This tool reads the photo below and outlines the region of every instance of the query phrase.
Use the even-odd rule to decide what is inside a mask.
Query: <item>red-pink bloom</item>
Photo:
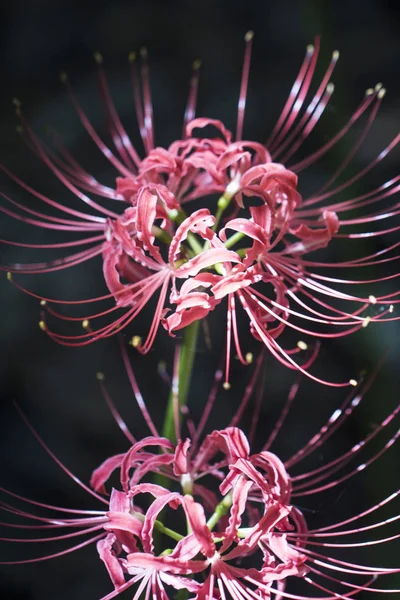
[[[63,269],[101,255],[108,294],[88,300],[68,300],[41,298],[45,310],[41,325],[55,340],[68,345],[79,345],[112,335],[129,324],[155,294],[159,296],[147,339],[136,344],[143,353],[149,351],[161,322],[170,334],[203,317],[223,302],[227,311],[227,364],[233,342],[240,361],[246,362],[239,340],[236,310],[239,305],[248,316],[251,331],[286,367],[308,371],[312,358],[299,365],[293,357],[300,349],[288,348],[278,339],[287,325],[300,334],[319,338],[344,336],[377,320],[390,321],[399,317],[389,315],[399,300],[399,292],[381,292],[378,283],[398,279],[397,271],[368,274],[368,269],[385,268],[398,261],[398,242],[368,256],[352,252],[356,240],[397,232],[398,203],[388,207],[385,202],[399,191],[400,175],[367,192],[355,196],[351,189],[400,142],[399,133],[363,170],[340,180],[373,123],[386,90],[379,86],[369,91],[349,121],[331,139],[310,155],[296,160],[294,156],[318,122],[333,92],[331,76],[339,55],[336,51],[316,90],[310,93],[319,51],[319,39],[308,50],[286,104],[266,144],[243,140],[243,125],[249,74],[252,35],[247,36],[235,137],[219,120],[195,117],[199,65],[195,66],[184,121],[184,136],[166,148],[155,146],[153,115],[146,57],[143,58],[141,99],[135,61],[132,65],[135,110],[144,148],[144,158],[134,149],[114,106],[99,56],[99,83],[108,118],[113,150],[99,137],[65,78],[74,108],[90,137],[116,170],[116,188],[107,187],[90,176],[55,136],[55,150],[46,146],[34,134],[18,106],[17,110],[29,146],[72,194],[81,200],[89,210],[76,210],[52,200],[1,167],[23,189],[57,211],[59,216],[32,209],[3,194],[3,213],[39,227],[81,234],[79,239],[34,247],[53,250],[77,248],[72,254],[44,263],[6,266],[10,272],[37,273]],[[301,173],[330,151],[364,115],[367,121],[358,139],[324,185],[310,196],[301,197]],[[55,308],[56,304],[77,305],[111,301],[111,307],[77,317],[61,315]],[[332,263],[329,257],[313,257],[311,253],[334,243],[348,244],[350,258]],[[86,332],[67,336],[52,329],[48,315],[83,324]],[[91,196],[114,200],[113,209],[108,209]],[[193,212],[190,201],[202,199],[207,205]],[[357,269],[357,275],[346,275],[349,269]],[[213,134],[202,133],[205,127],[217,132]],[[351,292],[362,284],[364,291]],[[218,195],[217,205],[209,196]]]
[[[130,587],[136,600],[144,593],[158,599],[171,597],[170,590],[188,589],[190,598],[201,600],[247,600],[260,598],[307,600],[316,596],[328,600],[353,597],[365,592],[400,593],[399,589],[385,589],[375,580],[400,572],[399,567],[373,566],[350,554],[365,547],[392,543],[394,551],[400,537],[397,512],[390,518],[377,512],[398,502],[399,490],[372,506],[323,526],[311,527],[312,515],[306,520],[300,507],[308,496],[315,497],[330,489],[339,490],[342,484],[368,468],[394,444],[400,432],[387,433],[399,417],[400,405],[354,445],[320,466],[299,467],[316,451],[321,452],[326,441],[338,431],[357,408],[371,381],[349,395],[310,439],[283,462],[270,448],[277,437],[298,389],[298,384],[293,385],[281,415],[261,448],[255,453],[250,449],[259,417],[257,402],[248,436],[237,426],[249,404],[261,364],[259,358],[245,394],[229,426],[202,436],[222,379],[222,372],[218,371],[201,420],[196,427],[188,420],[189,437],[183,433],[177,417],[175,425],[179,440],[176,445],[160,436],[148,412],[131,368],[129,374],[134,392],[151,435],[140,440],[136,440],[114,406],[101,379],[102,388],[116,421],[130,443],[127,451],[109,458],[93,472],[90,489],[73,475],[50,451],[36,434],[40,442],[66,473],[102,505],[102,510],[79,510],[53,506],[29,500],[1,488],[2,492],[29,508],[18,508],[1,499],[0,505],[3,510],[33,524],[43,534],[36,541],[66,540],[71,545],[63,551],[17,562],[34,562],[56,557],[96,542],[98,554],[107,570],[114,588],[102,600],[110,600]],[[366,454],[373,440],[387,435],[380,448]],[[118,489],[112,488],[108,480],[116,470],[119,475]],[[1,541],[25,543],[25,538],[1,537]],[[291,586],[303,581],[302,592]],[[22,528],[20,523],[8,523],[8,527]],[[324,511],[331,519],[334,508]],[[61,530],[61,534],[49,534],[55,529]]]

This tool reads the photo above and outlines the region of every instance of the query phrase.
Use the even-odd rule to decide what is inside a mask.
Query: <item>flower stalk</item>
[[[182,409],[186,406],[195,357],[200,324],[200,319],[187,326],[184,331],[182,344],[180,350],[180,356],[178,372],[178,380],[175,384],[171,386],[171,391],[169,397],[163,426],[162,435],[173,443],[177,443],[177,427],[176,418],[180,423],[182,416]]]

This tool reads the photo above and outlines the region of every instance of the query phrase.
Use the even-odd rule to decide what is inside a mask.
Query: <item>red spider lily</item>
[[[158,302],[146,341],[136,344],[143,353],[150,349],[160,323],[171,333],[205,316],[224,300],[227,306],[227,372],[232,341],[241,362],[247,363],[240,345],[236,311],[238,303],[249,317],[251,332],[284,365],[307,372],[313,357],[300,366],[293,358],[299,347],[286,349],[277,339],[286,327],[317,338],[346,336],[373,321],[394,321],[393,306],[399,302],[399,291],[378,295],[379,284],[397,278],[399,273],[365,276],[366,270],[396,264],[398,241],[376,253],[333,263],[327,258],[314,259],[308,255],[336,242],[354,244],[357,239],[375,238],[398,231],[400,226],[393,222],[400,213],[398,202],[387,208],[384,201],[399,192],[399,175],[364,194],[349,197],[349,191],[400,142],[399,133],[370,164],[340,183],[340,178],[365,138],[375,118],[386,90],[379,85],[369,91],[347,123],[324,145],[303,159],[291,160],[317,124],[334,91],[330,79],[339,55],[336,51],[314,94],[310,92],[319,53],[319,39],[308,50],[283,110],[266,144],[243,140],[243,126],[250,66],[252,35],[247,34],[235,138],[219,120],[195,117],[199,70],[196,62],[184,119],[184,136],[167,148],[155,147],[153,115],[146,52],[142,55],[141,79],[137,72],[135,57],[131,56],[135,110],[145,152],[143,160],[132,145],[115,109],[99,56],[97,56],[100,90],[108,118],[113,150],[98,135],[64,77],[73,104],[89,136],[117,171],[116,189],[104,186],[88,174],[55,136],[56,151],[39,141],[16,104],[27,144],[71,193],[85,203],[87,210],[75,210],[44,196],[1,166],[6,173],[26,191],[59,212],[60,217],[31,209],[3,194],[6,205],[0,208],[4,213],[35,226],[80,234],[79,239],[47,245],[39,244],[35,248],[87,248],[49,262],[6,266],[10,272],[37,273],[63,269],[102,255],[104,278],[110,294],[88,300],[41,298],[45,313],[40,325],[60,344],[79,345],[110,336],[130,323],[157,292]],[[364,114],[367,120],[360,136],[324,186],[306,199],[300,195],[301,172],[327,154]],[[112,307],[78,317],[66,316],[54,309],[56,304],[81,305],[112,300]],[[46,314],[84,325],[85,333],[66,335],[51,330]],[[214,216],[210,207],[190,212],[191,201],[213,195],[219,195]],[[218,137],[196,137],[198,130],[210,126],[217,129]],[[115,206],[111,211],[91,197],[113,199]],[[361,271],[351,278],[344,275],[349,268]],[[357,286],[363,286],[364,293],[350,291]],[[390,219],[389,227],[378,227]],[[144,95],[139,91],[140,78]]]
[[[399,543],[400,533],[393,527],[400,521],[397,512],[391,518],[379,517],[379,511],[398,502],[399,489],[368,509],[321,527],[311,528],[297,504],[308,495],[313,497],[330,489],[336,489],[378,460],[396,442],[400,432],[388,433],[400,414],[400,404],[363,439],[320,467],[298,469],[306,458],[322,448],[327,440],[337,432],[358,407],[371,382],[350,393],[311,439],[284,461],[270,450],[296,397],[299,383],[293,385],[281,414],[264,445],[257,453],[251,453],[260,405],[256,399],[249,436],[237,427],[255,392],[255,382],[260,379],[261,355],[231,424],[202,437],[222,380],[222,371],[218,370],[201,420],[195,428],[189,416],[186,422],[189,437],[184,436],[178,417],[178,392],[175,380],[177,445],[160,436],[150,416],[129,363],[125,359],[133,391],[151,435],[140,440],[135,439],[110,398],[103,377],[99,377],[103,392],[115,419],[131,446],[126,452],[110,457],[94,471],[89,489],[60,462],[28,424],[48,453],[73,480],[105,507],[101,510],[83,511],[48,505],[23,498],[2,488],[2,493],[31,507],[17,508],[4,500],[0,501],[1,509],[33,524],[2,522],[2,526],[39,530],[43,535],[36,539],[1,537],[4,542],[50,542],[65,539],[72,544],[65,550],[16,563],[35,562],[57,557],[95,542],[115,589],[102,599],[114,598],[128,588],[134,589],[134,599],[138,600],[143,592],[156,598],[168,599],[170,590],[188,589],[191,599],[213,599],[230,598],[234,600],[264,598],[304,600],[317,596],[327,600],[352,597],[365,592],[400,593],[398,589],[378,588],[377,577],[399,574],[400,568],[373,566],[349,557],[349,553],[370,546]],[[107,495],[108,480],[114,471],[118,471],[120,484]],[[372,439],[383,437],[380,450],[366,454]],[[289,591],[294,580],[303,584],[304,592]],[[171,530],[171,514],[178,525]],[[55,529],[62,530],[60,535],[48,535]],[[168,480],[177,491],[167,489]],[[39,509],[50,511],[45,517]],[[81,535],[84,541],[73,544]]]

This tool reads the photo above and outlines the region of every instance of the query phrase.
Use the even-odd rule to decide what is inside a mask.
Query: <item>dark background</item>
[[[374,157],[398,133],[400,100],[400,13],[397,2],[372,0],[340,2],[297,1],[193,1],[72,2],[18,1],[3,6],[0,20],[1,44],[0,160],[33,186],[60,201],[71,202],[70,195],[30,152],[14,133],[16,122],[11,101],[13,96],[20,98],[29,121],[40,134],[48,123],[56,127],[68,147],[83,160],[89,172],[111,185],[115,174],[84,133],[57,78],[60,70],[67,70],[83,104],[101,132],[103,115],[97,96],[93,51],[102,51],[111,89],[123,120],[137,141],[128,76],[127,54],[145,44],[149,49],[157,144],[166,145],[179,136],[192,60],[199,57],[203,62],[197,115],[223,119],[228,129],[234,129],[243,52],[243,36],[249,28],[256,31],[245,125],[245,138],[264,141],[282,106],[303,58],[305,47],[319,33],[322,37],[321,65],[328,64],[331,51],[338,48],[342,55],[332,80],[337,86],[331,107],[313,138],[313,149],[344,123],[363,96],[364,90],[382,80],[389,91],[371,132],[355,160],[354,172]],[[39,304],[2,279],[0,290],[2,302],[0,333],[1,337],[0,478],[6,488],[40,501],[71,507],[98,508],[52,462],[22,422],[12,404],[15,399],[52,450],[76,474],[87,482],[93,469],[107,456],[128,449],[101,397],[95,373],[105,371],[113,397],[136,434],[141,435],[144,429],[132,402],[116,339],[78,350],[57,346],[38,329]],[[332,380],[345,380],[365,369],[370,373],[388,348],[388,355],[365,402],[356,415],[316,458],[317,463],[342,452],[378,423],[399,401],[398,324],[386,324],[366,328],[351,338],[325,344],[314,371]],[[32,565],[0,567],[0,596],[6,599],[97,599],[112,588],[92,546],[63,558]],[[303,506],[311,523],[327,524],[376,502],[398,487],[399,451],[393,448],[382,460],[339,491],[310,500]],[[273,450],[284,458],[308,439],[340,403],[345,393],[304,382],[291,418]],[[76,269],[21,280],[32,290],[43,295],[80,298],[104,291],[97,261]],[[131,351],[132,361],[157,423],[161,424],[167,389],[156,376],[157,362],[165,359],[170,367],[172,345],[165,332],[160,330],[154,350],[145,358]],[[202,342],[196,361],[196,375],[191,393],[194,416],[199,414],[223,346],[224,330],[220,315],[211,317],[212,349],[208,351]],[[260,423],[259,442],[270,430],[293,376],[270,359],[265,369],[268,389]],[[231,392],[220,399],[213,424],[223,427],[243,389],[245,373],[234,363]],[[354,552],[350,557],[365,559],[366,564],[398,566],[399,543],[386,547],[372,546],[367,554]],[[58,550],[57,546],[0,543],[2,560],[16,560]],[[1,238],[36,242],[46,236],[2,216]],[[367,181],[357,186],[357,194],[398,173],[399,153],[397,148]],[[28,261],[33,257],[24,249],[2,247],[1,263]],[[325,164],[304,176],[303,186],[323,181],[331,165]],[[27,202],[27,196],[1,174],[1,190]],[[145,333],[151,308],[130,328],[130,334]],[[376,441],[375,452],[387,440],[394,427]],[[390,506],[382,515],[395,515],[396,506]],[[253,348],[255,343],[244,336],[244,345]],[[372,244],[365,244],[364,252],[374,251]],[[2,536],[14,535],[2,527]],[[373,599],[374,593],[359,596]]]

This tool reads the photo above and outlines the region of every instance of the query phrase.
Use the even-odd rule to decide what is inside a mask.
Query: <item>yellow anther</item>
[[[40,306],[45,306],[47,304],[46,300],[42,299],[40,302]]]
[[[362,323],[362,327],[365,328],[366,328],[371,321],[371,317],[369,316],[365,317]]]
[[[195,59],[192,65],[193,70],[197,70],[201,67],[202,63],[202,60],[200,59]]]
[[[253,361],[253,353],[249,352],[245,354],[245,359],[247,363],[247,364],[251,364]]]
[[[160,360],[158,363],[157,367],[159,372],[163,373],[166,372],[166,366],[167,368],[166,361],[164,360]]]
[[[66,72],[64,71],[62,72],[61,72],[59,76],[60,80],[62,83],[66,83],[68,80],[68,76]]]
[[[304,341],[300,340],[297,342],[297,346],[299,349],[304,351],[308,349],[308,345]]]
[[[103,381],[105,378],[105,376],[103,372],[98,372],[96,373],[96,377],[99,381]]]
[[[366,96],[369,96],[373,94],[374,93],[374,89],[372,88],[368,88],[365,93]]]
[[[7,272],[6,276],[8,281],[12,281],[12,274],[11,272]]]
[[[354,387],[355,387],[359,384],[358,383],[355,379],[350,379],[349,382],[350,385]]]
[[[223,383],[223,389],[225,390],[229,390],[231,389],[231,385],[230,383],[226,381],[226,382]]]
[[[252,40],[254,36],[254,32],[251,30],[245,34],[245,35],[244,39],[246,43],[247,43]]]
[[[146,47],[142,47],[141,49],[140,47],[140,52],[141,58],[145,60],[148,56],[148,52]]]
[[[370,303],[372,304],[376,304],[377,300],[375,296],[371,295],[370,294],[369,299],[368,297]]]
[[[101,53],[97,52],[94,53],[94,57],[95,61],[99,64],[102,64],[103,60]]]
[[[326,88],[327,93],[329,94],[333,94],[334,88],[335,90],[335,86],[334,84],[330,82],[330,84],[329,82]]]
[[[389,313],[393,313],[394,311],[394,305],[390,305],[389,308]]]
[[[335,50],[332,55],[333,60],[337,61],[339,58],[340,54],[338,50]]]
[[[312,44],[308,44],[310,45],[307,45],[306,50],[308,54],[310,54],[314,52],[314,46]]]
[[[39,320],[39,326],[42,331],[46,331],[47,327],[45,321],[41,320],[40,322]]]
[[[137,56],[135,51],[131,51],[128,56],[129,63],[130,62],[134,62],[136,60],[136,56]]]
[[[375,88],[374,88],[377,93],[382,87],[384,85],[380,82],[378,82],[375,86]]]
[[[381,89],[380,89],[377,95],[377,97],[379,100],[383,99],[383,98],[385,95],[387,90],[385,89],[387,88],[383,88]]]
[[[88,329],[89,327],[89,321],[88,319],[84,319],[82,322],[82,325],[83,329]]]
[[[135,348],[139,347],[141,345],[142,341],[142,340],[141,336],[137,335],[132,337],[129,343]]]

